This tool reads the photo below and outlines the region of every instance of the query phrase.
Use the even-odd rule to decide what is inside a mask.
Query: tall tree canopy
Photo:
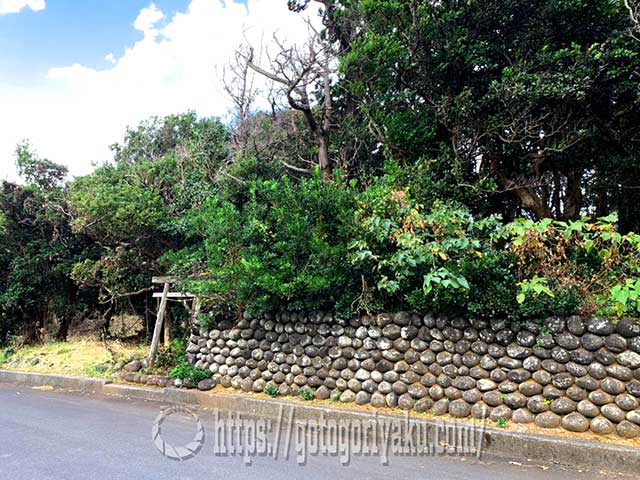
[[[502,212],[507,219],[520,215],[573,219],[586,212],[604,214],[613,209],[620,209],[621,223],[627,228],[636,227],[638,219],[628,206],[636,201],[638,182],[631,173],[640,166],[640,106],[638,95],[640,64],[640,45],[631,38],[629,15],[622,1],[608,0],[472,0],[419,1],[365,0],[340,3],[335,19],[358,17],[358,35],[341,61],[346,87],[358,98],[373,131],[389,156],[407,166],[428,162],[423,172],[441,185],[445,178],[443,195],[465,200],[490,191],[488,208]]]

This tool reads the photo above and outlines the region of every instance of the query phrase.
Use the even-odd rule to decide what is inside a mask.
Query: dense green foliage
[[[188,218],[194,245],[180,252],[168,254],[165,259],[181,277],[195,279],[186,283],[189,290],[202,294],[224,314],[230,310],[247,308],[254,313],[274,312],[283,304],[295,309],[329,308],[337,304],[339,308],[349,307],[353,296],[352,276],[345,264],[354,208],[355,191],[353,186],[343,184],[337,177],[334,181],[323,181],[318,175],[294,184],[287,176],[277,180],[255,181],[250,184],[247,201],[240,206],[212,198]]]
[[[126,132],[122,143],[112,145],[113,159],[86,176],[65,183],[67,169],[35,154],[26,142],[16,149],[16,165],[25,185],[4,182],[0,191],[0,342],[19,333],[31,342],[52,335],[64,338],[71,320],[100,316],[108,333],[111,316],[124,311],[148,318],[151,311],[150,276],[172,273],[183,278],[183,287],[201,296],[203,319],[236,318],[244,311],[270,314],[283,310],[334,310],[338,315],[400,309],[428,310],[438,314],[522,319],[575,313],[640,317],[640,239],[631,231],[640,229],[640,176],[640,43],[630,35],[633,26],[621,0],[451,0],[436,2],[424,0],[292,0],[287,3],[294,12],[319,4],[325,28],[320,41],[337,55],[331,81],[314,89],[307,109],[274,109],[270,112],[244,111],[231,125],[190,113],[153,118]],[[318,137],[307,124],[324,105],[323,133],[329,162],[321,172],[314,168],[319,152]],[[175,376],[197,380],[199,374],[181,365]]]
[[[639,168],[640,105],[638,101],[638,73],[640,66],[640,44],[629,35],[630,23],[623,1],[607,0],[486,0],[433,2],[425,0],[362,0],[347,3],[335,19],[345,18],[353,26],[358,19],[358,33],[342,63],[346,86],[355,94],[389,155],[410,167],[416,162],[430,162],[428,175],[444,196],[469,202],[468,197],[490,194],[479,204],[466,203],[475,210],[502,213],[507,220],[522,215],[576,220],[584,210],[603,216],[617,207],[624,228],[637,228],[638,216],[629,208],[637,203],[637,176],[629,174]]]

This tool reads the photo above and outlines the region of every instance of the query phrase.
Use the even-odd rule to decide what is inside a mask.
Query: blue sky
[[[203,116],[224,116],[232,105],[220,85],[220,71],[233,55],[234,50],[248,39],[255,45],[277,33],[280,39],[290,44],[303,42],[307,35],[307,28],[300,14],[289,12],[285,0],[247,0],[241,1],[198,0],[0,0],[0,105],[4,113],[0,118],[0,179],[15,179],[13,153],[18,142],[27,138],[40,155],[68,166],[74,176],[91,172],[94,164],[110,160],[109,145],[121,139],[127,126],[132,126],[153,115],[164,115],[192,110]]]
[[[126,45],[132,44],[143,37],[143,33],[132,29],[131,26],[141,10],[149,5],[149,0],[47,0],[45,10],[36,11],[26,8],[18,14],[4,15],[0,17],[0,82],[28,84],[42,81],[50,67],[79,63],[90,67],[99,68],[108,66],[104,56],[109,53],[122,54]],[[188,6],[190,0],[158,0],[154,3],[169,17]]]

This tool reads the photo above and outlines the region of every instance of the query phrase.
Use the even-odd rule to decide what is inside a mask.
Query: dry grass
[[[145,346],[126,344],[118,341],[108,342],[108,350],[102,342],[92,339],[72,339],[67,342],[54,342],[41,345],[25,346],[12,353],[9,349],[0,352],[0,368],[32,372],[47,373],[52,373],[99,378],[109,378],[113,371],[113,366],[119,362],[125,362],[134,357],[144,357],[146,350]],[[36,359],[40,360],[36,364]]]

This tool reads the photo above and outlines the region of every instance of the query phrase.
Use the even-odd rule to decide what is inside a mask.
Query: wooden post
[[[164,286],[159,308],[157,314],[156,322],[155,324],[152,342],[148,359],[148,367],[150,370],[153,366],[157,352],[160,336],[161,330],[163,323],[165,312],[167,304],[167,299],[169,291],[169,283],[165,283]]]
[[[171,310],[167,309],[165,313],[164,322],[164,345],[169,346],[171,342],[172,338],[172,325]]]

